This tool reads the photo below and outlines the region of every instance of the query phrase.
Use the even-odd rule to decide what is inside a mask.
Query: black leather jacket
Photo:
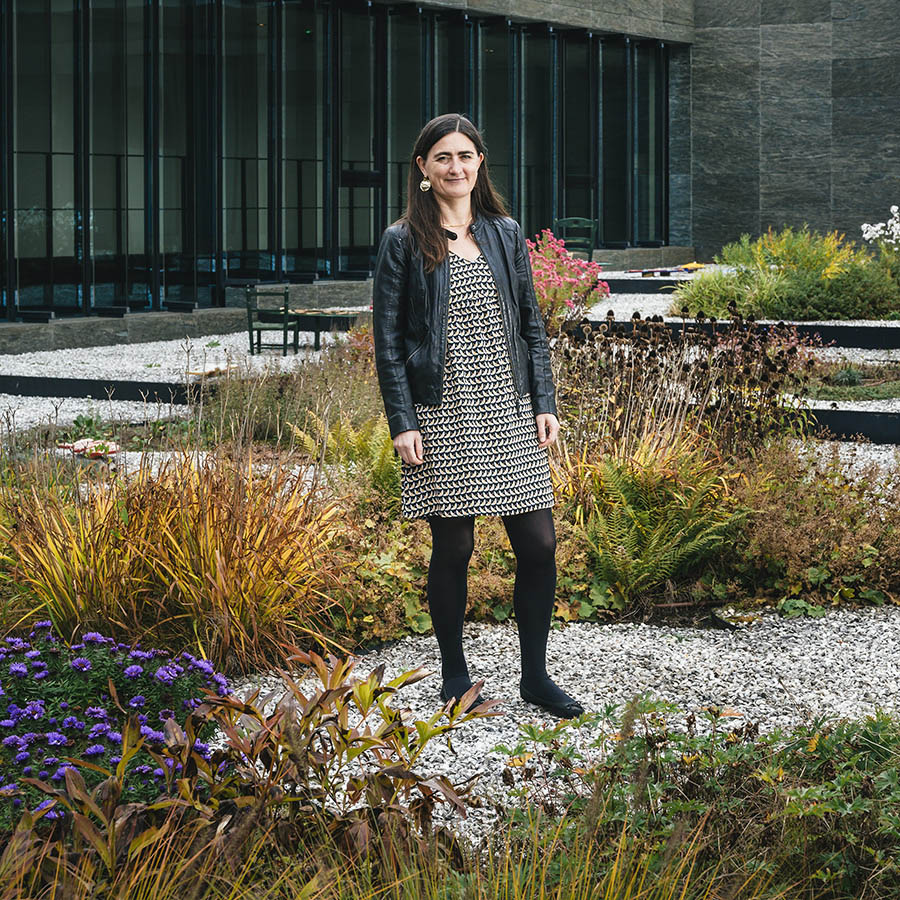
[[[377,373],[392,438],[401,432],[419,427],[413,403],[436,405],[441,402],[443,368],[446,352],[449,282],[447,258],[430,273],[424,271],[423,260],[405,223],[397,223],[384,230],[376,260],[373,289],[373,327]],[[518,396],[530,394],[534,414],[557,413],[547,337],[534,291],[528,250],[519,224],[509,217],[475,217],[469,229],[491,270],[499,292],[507,347]]]

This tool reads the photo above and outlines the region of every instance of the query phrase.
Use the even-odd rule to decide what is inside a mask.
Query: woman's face
[[[467,196],[474,189],[479,168],[484,158],[483,154],[477,152],[474,144],[470,138],[459,132],[451,132],[439,140],[430,148],[427,158],[417,157],[416,161],[423,173],[429,178],[433,190],[437,197],[449,200]]]

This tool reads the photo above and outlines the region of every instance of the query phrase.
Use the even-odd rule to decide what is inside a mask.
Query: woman
[[[376,262],[373,291],[376,368],[395,450],[401,458],[402,517],[427,519],[434,540],[427,581],[428,604],[442,659],[441,700],[459,699],[472,685],[461,644],[467,596],[467,568],[474,546],[474,517],[479,514],[501,515],[518,563],[513,598],[521,651],[521,697],[562,718],[579,715],[584,709],[547,676],[545,657],[556,585],[554,503],[547,453],[559,430],[546,334],[534,293],[527,247],[519,225],[509,218],[489,179],[481,135],[466,117],[450,113],[428,121],[416,140],[411,161],[405,215],[384,231]]]

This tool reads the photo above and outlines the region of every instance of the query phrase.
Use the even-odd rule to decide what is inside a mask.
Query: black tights
[[[551,507],[502,517],[517,563],[513,599],[521,652],[521,685],[550,701],[566,696],[549,678],[546,671],[546,649],[555,598],[556,576],[556,537]],[[432,622],[441,653],[443,687],[448,696],[460,696],[471,684],[462,646],[462,634],[467,598],[467,569],[474,547],[474,516],[448,517],[430,516],[428,520],[432,533],[432,553],[428,572],[427,595]]]

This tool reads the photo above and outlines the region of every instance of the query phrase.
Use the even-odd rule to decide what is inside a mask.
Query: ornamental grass
[[[126,478],[101,471],[78,472],[72,482],[32,478],[27,482],[10,479],[0,485],[0,561],[6,581],[15,585],[28,616],[47,616],[68,640],[85,628],[102,628],[120,640],[154,640],[188,647],[231,672],[269,666],[285,645],[319,637],[320,628],[337,604],[327,594],[342,565],[329,550],[337,530],[338,503],[321,498],[314,482],[284,465],[254,466],[251,460],[231,460],[222,454],[196,455],[182,453],[165,458],[156,469],[146,456],[138,472]]]

